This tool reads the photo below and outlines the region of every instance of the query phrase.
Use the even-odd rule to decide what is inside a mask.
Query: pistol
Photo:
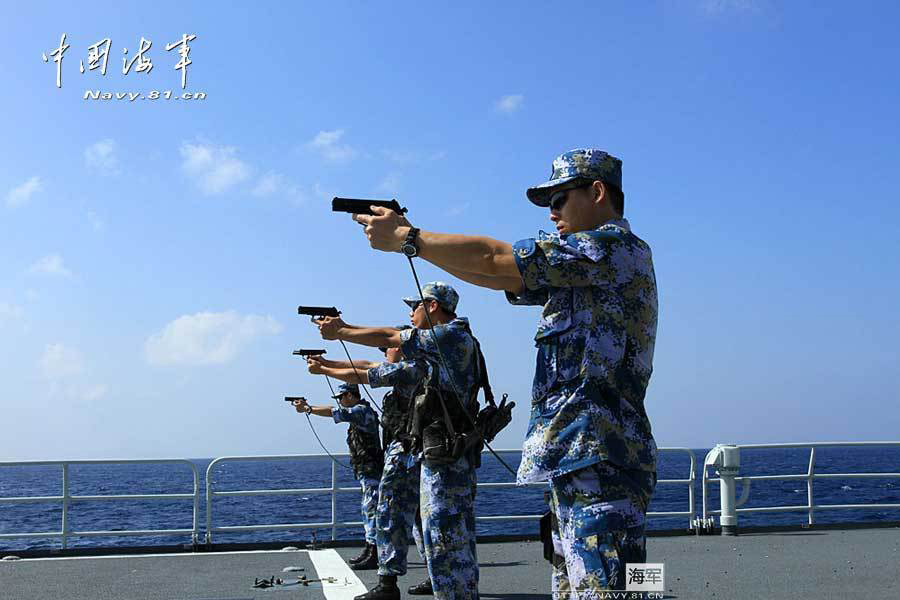
[[[370,208],[373,205],[390,209],[401,216],[407,212],[406,208],[400,206],[396,199],[387,200],[367,199],[358,199],[334,197],[332,201],[332,211],[337,212],[343,212],[355,214],[374,215]]]
[[[285,396],[284,401],[293,403],[295,401],[301,401],[306,402],[306,401],[305,397],[301,397]]]
[[[293,355],[306,357],[309,356],[319,356],[325,354],[327,350],[321,349],[299,349],[292,352]]]
[[[333,317],[337,317],[342,313],[333,306],[329,307],[303,306],[298,306],[298,314],[311,316],[311,320],[313,320],[317,317],[322,317],[326,316]]]

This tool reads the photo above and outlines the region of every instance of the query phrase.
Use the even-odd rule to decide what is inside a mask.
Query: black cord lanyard
[[[336,464],[344,468],[353,471],[352,467],[351,467],[336,459],[327,449],[318,435],[310,417],[310,413],[306,411],[306,418],[313,433],[319,444],[332,461]],[[332,396],[335,396],[334,390],[327,375],[326,376],[326,381],[332,393]]]
[[[413,262],[412,257],[407,256],[428,323],[435,346],[437,349],[440,360],[447,374],[452,387],[457,402],[478,436],[491,453],[512,475],[516,476],[517,474],[493,449],[485,439],[466,407],[464,406],[450,370],[439,345],[432,321],[425,305],[425,300],[417,274]],[[439,385],[434,388],[437,390],[443,408],[446,414],[446,409],[440,389]],[[438,372],[438,382],[440,377]]]

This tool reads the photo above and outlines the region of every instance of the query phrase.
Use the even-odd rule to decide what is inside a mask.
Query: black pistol
[[[329,307],[303,306],[298,306],[298,314],[303,315],[308,315],[312,318],[310,319],[314,324],[317,317],[321,318],[325,316],[334,317],[340,316],[341,312],[337,310],[335,306]]]
[[[284,401],[293,403],[295,401],[306,401],[305,397],[301,397],[285,396]]]
[[[365,199],[358,199],[334,197],[332,201],[332,211],[337,212],[344,212],[354,214],[359,214],[374,215],[370,208],[372,205],[390,209],[401,216],[407,212],[406,208],[400,206],[396,199],[387,200]]]
[[[327,350],[321,349],[297,349],[292,352],[293,355],[305,357],[312,356],[319,356],[325,354]]]
[[[337,317],[342,313],[333,306],[331,307],[303,306],[298,306],[298,314],[303,315],[308,315],[314,318],[327,316],[332,317]]]

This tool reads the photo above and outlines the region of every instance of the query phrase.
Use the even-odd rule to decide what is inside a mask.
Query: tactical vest
[[[414,441],[414,449],[422,452],[426,463],[437,465],[450,463],[467,454],[474,467],[480,466],[480,451],[483,444],[480,433],[476,431],[474,426],[479,410],[478,395],[479,389],[484,389],[486,398],[493,404],[493,399],[484,358],[477,339],[472,336],[477,355],[478,381],[471,390],[460,390],[466,397],[458,399],[453,391],[438,388],[438,364],[434,364],[430,374],[414,400],[408,430]]]
[[[403,442],[405,451],[410,451],[408,430],[410,415],[414,398],[405,398],[392,389],[384,397],[382,405],[383,444],[385,448],[392,442],[396,440]]]
[[[368,432],[350,423],[348,428],[347,443],[349,450],[351,466],[356,477],[366,476],[380,478],[384,464],[384,455],[377,432]]]

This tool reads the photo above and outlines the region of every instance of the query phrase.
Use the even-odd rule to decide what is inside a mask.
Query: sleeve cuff
[[[382,381],[382,377],[380,367],[373,367],[367,371],[368,380],[370,387],[381,387],[384,385]]]

